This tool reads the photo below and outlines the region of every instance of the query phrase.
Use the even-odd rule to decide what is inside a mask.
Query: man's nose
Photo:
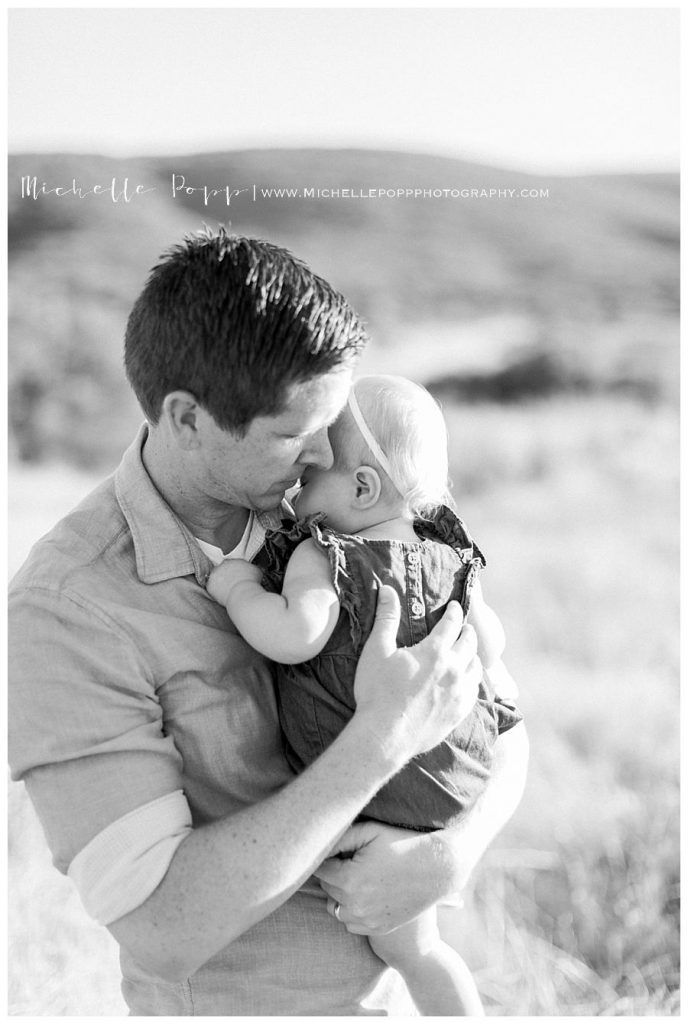
[[[327,429],[324,428],[312,436],[302,452],[300,461],[313,465],[324,470],[329,470],[333,464],[333,454],[328,435]]]

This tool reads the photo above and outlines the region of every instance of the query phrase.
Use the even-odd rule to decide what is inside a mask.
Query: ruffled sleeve
[[[341,607],[346,612],[349,622],[352,642],[356,648],[362,640],[362,630],[359,614],[359,600],[358,585],[347,561],[346,544],[339,535],[324,525],[325,513],[318,513],[297,521],[283,519],[281,529],[267,532],[264,551],[263,574],[263,584],[265,588],[274,592],[280,592],[289,559],[297,546],[304,540],[310,537],[327,558],[330,569],[330,577]]]
[[[436,510],[432,517],[427,519],[422,518],[416,519],[414,526],[416,531],[420,536],[441,542],[451,547],[465,567],[461,589],[456,595],[466,615],[469,611],[472,589],[479,573],[486,566],[486,559],[470,534],[464,522],[447,506],[441,505]]]
[[[288,562],[295,548],[311,534],[306,521],[296,521],[283,517],[280,528],[266,531],[264,546],[259,556],[255,561],[263,570],[263,586],[270,591],[280,593]]]
[[[349,623],[351,642],[356,650],[360,644],[362,639],[362,628],[359,613],[361,606],[359,590],[356,577],[352,572],[351,560],[347,558],[347,544],[346,540],[322,524],[322,515],[312,517],[309,522],[311,536],[316,545],[328,558],[331,580],[339,601],[341,609],[346,613]]]
[[[414,525],[417,533],[423,536],[442,541],[454,549],[464,562],[468,564],[477,560],[483,568],[486,564],[486,559],[470,534],[464,522],[449,507],[441,505],[431,520],[417,519]]]

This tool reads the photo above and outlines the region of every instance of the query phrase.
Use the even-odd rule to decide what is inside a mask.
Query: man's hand
[[[211,572],[207,582],[207,590],[215,600],[226,607],[236,587],[247,582],[260,585],[262,574],[260,569],[244,559],[232,558],[224,561],[214,568]]]
[[[328,896],[328,911],[332,914],[339,903],[337,917],[350,931],[365,934],[382,934],[405,923],[437,901],[454,902],[486,848],[516,809],[524,788],[528,758],[528,739],[522,722],[497,739],[492,774],[487,787],[471,811],[453,827],[429,833],[419,833],[371,821],[353,825],[341,838],[315,873]],[[343,853],[351,859],[339,859],[337,853]]]
[[[370,733],[370,740],[401,766],[412,757],[437,745],[465,718],[475,704],[482,670],[476,654],[477,646],[475,630],[463,623],[462,609],[457,602],[450,602],[443,617],[427,637],[415,646],[397,649],[396,640],[400,616],[399,600],[393,588],[384,585],[379,591],[375,625],[363,649],[356,673],[354,691],[357,706],[354,721]]]
[[[384,934],[410,921],[448,894],[444,882],[448,875],[436,861],[436,849],[431,834],[419,833],[371,821],[353,825],[335,846],[330,857],[314,872],[328,896],[328,910],[333,915],[336,904],[340,904],[338,918],[351,933],[369,935]],[[341,859],[336,853],[345,853],[348,859]]]

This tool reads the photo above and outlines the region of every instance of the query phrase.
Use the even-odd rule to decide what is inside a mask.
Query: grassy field
[[[608,398],[565,399],[509,408],[486,406],[445,409],[452,439],[453,475],[458,506],[489,561],[483,588],[506,625],[508,664],[518,680],[532,747],[530,779],[521,808],[475,872],[465,910],[444,912],[445,929],[473,967],[489,1014],[511,1016],[678,1015],[678,430],[676,409]],[[55,872],[21,785],[10,788],[10,1013],[16,1015],[121,1015],[126,1012],[118,991],[116,951],[106,931],[89,923],[68,883]],[[16,568],[30,543],[91,484],[71,471],[20,469],[11,476],[10,569]]]
[[[519,681],[532,746],[530,779],[520,810],[475,877],[469,921],[453,923],[456,936],[465,932],[484,996],[495,1013],[530,1015],[665,1015],[678,1013],[679,818],[678,813],[678,427],[673,409],[643,408],[629,401],[571,400],[522,408],[446,410],[453,440],[455,493],[461,510],[488,558],[484,590],[503,616],[508,638],[508,662]]]

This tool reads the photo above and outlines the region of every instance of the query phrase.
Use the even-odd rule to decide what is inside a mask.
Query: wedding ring
[[[341,913],[341,904],[337,901],[334,906],[333,912],[336,919],[341,922],[340,911]]]

